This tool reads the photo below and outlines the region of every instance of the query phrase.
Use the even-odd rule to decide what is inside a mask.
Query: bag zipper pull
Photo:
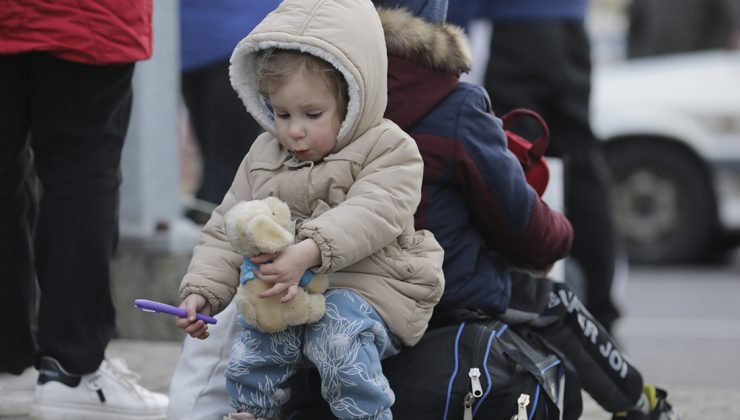
[[[479,378],[480,378],[480,370],[477,368],[471,368],[468,373],[471,380],[471,391],[465,395],[464,400],[464,413],[463,420],[473,420],[472,407],[475,402],[476,398],[480,397],[483,393]]]
[[[526,408],[529,404],[530,400],[530,396],[527,394],[520,394],[520,395],[517,401],[518,407],[518,411],[516,415],[512,417],[512,420],[527,420],[528,416]]]
[[[464,411],[463,420],[473,420],[472,409],[472,407],[474,403],[476,398],[473,396],[472,392],[470,392],[465,395],[464,400]]]
[[[480,381],[481,374],[479,369],[474,367],[469,370],[469,376],[471,379],[471,389],[473,396],[477,398],[481,397],[483,393]]]

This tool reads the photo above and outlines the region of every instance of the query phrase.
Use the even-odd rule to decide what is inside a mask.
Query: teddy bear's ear
[[[253,200],[251,201],[242,201],[233,206],[224,216],[224,230],[231,244],[235,251],[243,255],[252,255],[254,251],[250,245],[246,236],[246,226],[252,220],[255,215],[267,213],[267,208],[260,200]]]
[[[271,196],[263,200],[265,204],[269,207],[273,214],[276,222],[285,228],[288,229],[291,223],[291,215],[289,207],[286,203],[275,197]]]
[[[248,228],[244,231],[248,232],[249,241],[254,244],[261,253],[270,253],[277,252],[293,242],[293,235],[277,223],[271,216],[259,215],[250,222]]]

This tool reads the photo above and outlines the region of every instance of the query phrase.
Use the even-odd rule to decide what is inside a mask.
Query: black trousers
[[[54,357],[71,373],[85,374],[96,370],[104,357],[104,351],[115,331],[115,312],[111,297],[109,264],[117,239],[121,152],[130,117],[132,98],[131,81],[135,64],[99,66],[68,62],[43,53],[0,56],[0,216],[0,264],[3,268],[1,317],[7,321],[0,351],[0,371],[18,373],[34,363],[34,359],[42,355]]]
[[[592,132],[589,120],[591,77],[590,45],[582,22],[566,20],[495,21],[485,82],[486,87],[491,95],[494,110],[498,116],[518,107],[530,108],[541,114],[550,128],[550,143],[547,155],[561,157],[566,165],[565,200],[566,213],[574,228],[574,241],[571,255],[583,271],[586,292],[583,298],[590,311],[609,331],[620,314],[611,297],[611,292],[615,269],[617,235],[612,208],[612,183],[601,145]],[[529,138],[537,138],[540,132],[536,126],[521,126],[514,129]]]
[[[183,72],[181,80],[183,98],[189,111],[191,122],[199,145],[202,162],[202,177],[196,197],[212,203],[219,204],[232,183],[237,169],[256,137],[262,132],[262,128],[250,115],[232,87],[229,79],[227,59],[199,69]]]

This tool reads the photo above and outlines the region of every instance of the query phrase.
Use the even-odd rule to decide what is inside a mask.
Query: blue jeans
[[[296,371],[305,358],[318,368],[321,378],[321,394],[329,404],[334,415],[341,419],[392,419],[390,407],[396,399],[382,371],[380,360],[399,353],[401,346],[400,341],[392,335],[374,308],[357,293],[344,289],[333,289],[326,292],[326,312],[320,320],[313,324],[291,327],[282,332],[271,334],[263,333],[246,323],[240,315],[238,321],[243,330],[239,332],[232,348],[226,374],[230,405],[240,412],[247,412],[259,417],[277,418],[280,413],[280,408],[290,397],[289,390],[285,386],[286,382]]]

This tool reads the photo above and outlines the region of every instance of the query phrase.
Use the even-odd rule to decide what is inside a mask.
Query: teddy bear
[[[249,258],[262,254],[278,252],[294,242],[290,210],[287,204],[275,197],[268,197],[264,199],[239,202],[225,214],[224,227],[233,249],[244,257],[244,262],[241,267],[240,283],[235,296],[237,305],[244,319],[262,332],[273,333],[284,330],[290,326],[311,323],[319,320],[325,312],[325,299],[323,294],[328,286],[327,275],[306,271],[301,279],[297,295],[287,303],[280,303],[281,296],[266,298],[259,298],[258,294],[271,288],[272,284],[263,281],[255,277],[253,271],[258,268]]]

